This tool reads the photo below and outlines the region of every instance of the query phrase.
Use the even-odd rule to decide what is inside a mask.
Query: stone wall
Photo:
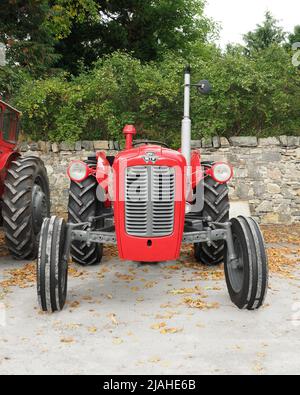
[[[280,223],[294,223],[300,221],[300,137],[288,136],[282,136],[278,138],[258,139],[254,137],[234,137],[230,139],[215,137],[211,139],[204,139],[192,142],[193,148],[201,148],[203,160],[224,160],[229,162],[234,166],[235,172],[234,178],[230,185],[230,195],[232,200],[241,200],[249,202],[252,215],[260,222],[273,224]],[[52,144],[48,142],[28,143],[22,143],[19,149],[27,155],[36,155],[41,157],[45,162],[49,176],[51,187],[52,211],[58,213],[66,212],[69,182],[66,176],[66,169],[71,159],[84,159],[93,150],[105,150],[111,154],[115,154],[119,148],[118,143],[106,141],[81,141],[73,144],[66,143]]]

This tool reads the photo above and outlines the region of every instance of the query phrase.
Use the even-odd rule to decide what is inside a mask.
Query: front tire
[[[44,220],[41,231],[37,264],[37,291],[40,308],[46,312],[53,312],[62,310],[65,304],[67,293],[67,286],[68,264],[67,259],[64,255],[66,230],[66,225],[64,220],[54,216]]]
[[[96,189],[98,184],[95,177],[91,176],[80,183],[71,181],[69,193],[68,218],[68,222],[75,223],[87,222],[90,217],[94,217],[100,214],[103,207],[103,203],[99,202],[96,195]],[[71,245],[70,253],[73,261],[83,266],[87,266],[99,264],[101,261],[103,253],[103,244],[91,243],[89,246],[86,242],[74,241]],[[88,228],[85,225],[83,229]]]
[[[21,157],[10,163],[10,167],[7,172],[7,176],[4,184],[5,186],[3,198],[2,216],[6,242],[8,248],[13,257],[17,259],[34,259],[37,255],[40,232],[43,221],[45,218],[50,216],[50,200],[49,183],[46,170],[42,161],[36,157]]]
[[[225,249],[225,263],[224,267],[227,286],[230,297],[232,301],[238,308],[243,309],[254,310],[260,308],[263,304],[267,293],[268,283],[268,263],[263,236],[258,225],[254,219],[241,216],[231,220],[231,225],[234,247],[238,262],[234,265],[228,261],[227,246]]]
[[[223,223],[229,221],[229,192],[227,184],[219,184],[210,177],[206,177],[204,183],[204,208],[201,215],[204,217],[210,217],[213,222],[218,222]],[[224,241],[212,241],[210,246],[206,243],[195,243],[194,248],[194,256],[197,261],[207,266],[219,265],[224,260]]]

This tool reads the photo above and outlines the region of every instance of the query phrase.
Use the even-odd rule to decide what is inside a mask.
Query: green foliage
[[[290,34],[288,38],[289,38],[289,43],[291,47],[294,43],[300,43],[300,25],[296,25],[298,26],[295,26],[294,31],[292,34]]]
[[[28,81],[31,81],[32,79],[29,73],[22,69],[18,67],[0,66],[0,95],[8,102],[14,93],[15,94],[22,85]]]
[[[156,0],[152,1],[136,0],[127,1],[121,0],[96,0],[102,18],[84,18],[80,21],[74,19],[71,29],[70,34],[57,44],[56,49],[61,56],[58,66],[76,75],[80,72],[82,64],[89,68],[95,60],[119,50],[131,53],[137,58],[145,62],[161,60],[167,50],[187,55],[194,44],[200,45],[206,43],[209,36],[215,30],[213,22],[203,15],[204,0]]]
[[[245,36],[246,46],[231,45],[223,52],[214,45],[213,38],[217,31],[215,24],[203,15],[204,0],[156,0],[149,2],[138,0],[2,0],[0,6],[0,40],[6,45],[8,64],[0,69],[0,94],[23,111],[23,130],[33,139],[57,141],[87,139],[122,139],[122,127],[127,123],[135,123],[141,137],[166,141],[175,147],[180,145],[180,133],[183,102],[183,69],[188,62],[192,65],[194,81],[206,78],[211,80],[213,91],[209,97],[199,97],[195,90],[192,95],[193,137],[198,139],[203,136],[222,135],[227,136],[249,134],[264,136],[280,134],[300,134],[300,70],[292,64],[293,51],[290,44],[299,40],[299,26],[289,38],[289,45],[285,39],[285,34],[271,14],[267,13],[264,23]]]
[[[0,42],[4,43],[7,50],[6,55],[9,64],[14,67],[18,65],[36,75],[45,72],[54,62],[58,60],[58,56],[54,51],[54,45],[55,41],[49,25],[46,23],[50,10],[49,2],[46,0],[28,0],[30,1],[18,0],[13,1],[7,0],[1,0],[0,11]]]
[[[256,29],[252,32],[247,33],[244,37],[246,44],[247,48],[250,52],[254,50],[255,51],[263,50],[273,45],[279,45],[283,43],[286,35],[283,30],[278,24],[278,22],[272,15],[268,10],[265,15],[265,19],[262,25],[258,24]]]
[[[162,62],[144,64],[129,55],[118,52],[95,63],[93,69],[69,81],[63,75],[25,84],[15,98],[15,104],[22,110],[24,129],[35,139],[48,139],[54,141],[86,139],[122,139],[122,127],[127,123],[135,123],[141,137],[164,140],[174,146],[179,146],[182,111],[182,71],[186,62],[184,58],[176,56],[172,53],[167,54]],[[292,66],[290,55],[281,47],[273,46],[263,51],[255,58],[245,57],[241,48],[236,47],[223,54],[218,49],[210,50],[208,59],[204,60],[197,57],[191,59],[194,81],[209,77],[213,85],[213,93],[207,97],[199,97],[194,91],[192,99],[193,138],[199,138],[203,136],[222,135],[227,136],[249,134],[263,136],[286,133],[300,134],[300,123],[298,113],[300,101],[299,92],[300,78],[298,70]]]

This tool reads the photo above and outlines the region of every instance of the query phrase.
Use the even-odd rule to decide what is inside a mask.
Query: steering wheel
[[[170,148],[171,147],[167,144],[163,142],[152,140],[146,140],[148,141],[134,142],[133,145],[135,148],[136,146],[145,144],[147,145],[151,144],[160,145],[166,148]]]

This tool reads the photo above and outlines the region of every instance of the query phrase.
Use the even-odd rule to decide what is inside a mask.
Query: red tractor
[[[17,148],[17,143],[19,124],[20,112],[0,99],[0,181],[1,223],[4,229],[6,242],[10,252],[16,259],[31,259],[36,258],[38,250],[38,244],[41,227],[45,218],[50,216],[50,203],[49,184],[46,170],[42,161],[36,157],[22,157]]]
[[[224,261],[226,281],[231,300],[237,307],[253,310],[262,306],[267,291],[268,275],[268,266],[263,237],[257,223],[251,218],[240,217],[229,220],[229,204],[227,184],[233,176],[232,166],[225,163],[202,162],[200,152],[191,150],[190,89],[195,86],[203,95],[209,93],[210,87],[208,80],[195,84],[191,84],[190,69],[185,70],[184,98],[184,116],[182,124],[182,148],[177,151],[170,149],[166,144],[150,141],[143,143],[133,143],[133,137],[137,132],[133,126],[127,125],[124,129],[126,148],[115,157],[108,157],[101,151],[84,161],[74,161],[70,164],[67,172],[71,182],[69,196],[69,223],[55,216],[45,220],[42,227],[37,265],[37,282],[39,303],[43,311],[54,312],[62,309],[66,301],[68,264],[69,253],[75,262],[81,265],[93,265],[101,262],[104,244],[117,244],[119,255],[122,260],[149,262],[169,261],[178,259],[182,243],[194,244],[195,259],[205,265],[214,265]]]

